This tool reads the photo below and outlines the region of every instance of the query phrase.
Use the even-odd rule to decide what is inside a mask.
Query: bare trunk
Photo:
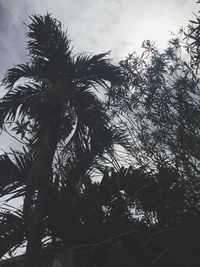
[[[58,130],[55,124],[50,124],[47,128],[42,141],[39,149],[28,176],[26,191],[26,194],[24,202],[24,214],[25,222],[28,228],[27,237],[28,242],[26,252],[28,256],[34,255],[41,251],[41,241],[44,229],[45,205],[47,198],[47,190],[51,175],[52,171],[52,164],[55,151],[56,150]],[[33,201],[35,197],[35,204],[33,207]]]
[[[48,103],[48,108],[50,108],[50,115],[44,123],[44,127],[43,136],[40,141],[40,145],[39,149],[28,176],[25,199],[24,202],[24,214],[25,222],[28,228],[27,235],[27,240],[28,240],[26,252],[29,259],[34,259],[34,255],[38,254],[41,250],[42,246],[41,241],[43,235],[44,229],[44,221],[46,213],[45,209],[47,202],[46,202],[48,197],[47,190],[52,174],[52,165],[53,159],[57,145],[58,139],[58,131],[60,124],[61,113],[65,103],[65,88],[59,83],[51,85],[45,99],[46,103]],[[35,197],[35,206],[33,206],[33,201]]]

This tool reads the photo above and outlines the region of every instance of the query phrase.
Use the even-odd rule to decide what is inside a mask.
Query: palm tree
[[[17,118],[20,124],[28,124],[27,132],[31,141],[31,147],[34,152],[34,158],[30,169],[27,178],[23,212],[25,223],[28,229],[28,235],[27,254],[34,254],[40,251],[41,247],[41,240],[43,228],[43,221],[45,214],[45,203],[47,196],[46,188],[52,176],[52,165],[55,153],[58,143],[63,142],[77,153],[78,147],[76,144],[81,142],[84,138],[88,138],[90,147],[95,143],[93,141],[96,137],[99,154],[103,152],[103,147],[101,142],[110,137],[107,143],[111,141],[112,135],[109,129],[109,117],[106,115],[104,106],[95,94],[95,90],[100,86],[107,90],[108,95],[111,89],[114,90],[121,82],[122,77],[119,67],[113,66],[106,57],[107,53],[90,56],[83,54],[73,56],[67,34],[63,31],[60,23],[48,14],[44,16],[35,15],[30,17],[31,22],[28,26],[29,30],[27,34],[28,40],[29,62],[25,64],[18,65],[8,70],[3,80],[3,84],[7,87],[8,91],[1,100],[0,105],[0,123],[2,128],[6,122],[14,122]]]

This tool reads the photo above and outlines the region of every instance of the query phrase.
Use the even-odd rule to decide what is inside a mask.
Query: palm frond
[[[34,68],[28,64],[20,64],[8,70],[5,76],[2,81],[3,85],[7,86],[6,87],[6,88],[11,89],[20,78],[31,78],[35,76],[36,74],[36,72]]]
[[[20,84],[36,82],[38,84],[40,84],[44,82],[48,83],[50,80],[52,73],[52,68],[49,63],[45,60],[38,58],[39,59],[35,59],[30,63],[16,65],[15,67],[9,69],[6,73],[2,81],[2,83],[5,87],[7,89],[11,89],[16,86],[17,86],[17,83],[21,83]]]
[[[95,87],[95,85],[99,85],[106,89],[107,89],[111,86],[107,84],[109,83],[113,85],[117,85],[121,84],[122,80],[122,74],[120,68],[111,64],[106,57],[109,53],[103,53],[98,55],[90,56],[85,54],[81,54],[75,57],[74,58],[72,67],[73,71],[73,76],[75,84],[81,85],[85,85]]]
[[[6,154],[0,155],[0,197],[7,196],[11,195],[9,196],[7,200],[8,200],[22,196],[25,194],[25,185],[27,177],[28,172],[30,168],[31,164],[32,161],[31,156],[28,152],[24,153],[20,152],[20,153],[13,151],[12,158]]]
[[[44,16],[36,15],[30,16],[31,22],[28,26],[29,30],[27,36],[29,39],[28,43],[28,47],[30,55],[33,59],[41,57],[46,60],[55,62],[60,64],[59,61],[63,62],[64,60],[68,60],[70,53],[70,41],[67,36],[66,32],[62,31],[61,23],[56,20],[52,18],[50,14]]]
[[[23,220],[23,216],[21,212],[17,210],[18,211],[13,212],[9,211],[1,211],[0,214],[0,237],[1,235],[0,242],[0,258],[6,254],[7,252],[11,252],[16,249],[22,244],[25,239],[25,228]]]
[[[111,141],[112,139],[113,144],[119,145],[126,150],[126,151],[131,153],[132,151],[132,141],[129,134],[128,134],[126,129],[124,129],[121,127],[112,125],[110,129],[110,130],[112,134]]]
[[[1,99],[0,104],[0,126],[2,127],[5,121],[9,121],[12,122],[14,121],[16,117],[23,119],[25,118],[25,116],[29,115],[30,117],[29,119],[36,117],[37,111],[38,113],[39,104],[42,100],[42,87],[35,83],[33,83],[29,85],[26,84],[17,86],[7,92],[7,94]]]

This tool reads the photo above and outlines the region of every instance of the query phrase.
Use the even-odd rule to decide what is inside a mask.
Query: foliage
[[[17,66],[8,71],[4,79],[8,91],[0,104],[0,117],[3,128],[6,121],[17,122],[14,129],[26,144],[26,149],[22,152],[13,151],[12,155],[5,154],[0,156],[0,197],[9,196],[9,199],[25,196],[25,201],[32,170],[41,168],[42,172],[33,172],[37,177],[46,181],[41,187],[36,179],[33,184],[31,207],[33,211],[31,218],[36,218],[33,212],[42,211],[42,232],[39,237],[42,245],[34,256],[34,262],[30,262],[28,255],[2,262],[2,266],[21,266],[33,264],[35,266],[78,266],[98,267],[159,266],[190,267],[199,265],[200,220],[199,201],[200,141],[199,68],[199,18],[195,21],[191,21],[186,32],[182,31],[170,41],[167,49],[161,52],[149,40],[143,43],[144,53],[140,56],[131,53],[118,67],[114,66],[105,58],[106,54],[91,56],[83,54],[73,56],[67,35],[62,31],[60,23],[48,16],[33,16],[29,25],[28,44],[31,61],[27,64]],[[10,210],[0,212],[0,256],[8,252],[12,252],[30,238],[32,221],[28,221],[22,210]],[[115,152],[115,144],[121,145],[129,154],[131,166],[119,168],[120,164]],[[95,93],[100,85],[105,89],[104,102]],[[93,178],[98,169],[98,181]],[[51,160],[46,156],[50,150]],[[49,128],[54,134],[49,136]],[[52,148],[49,141],[55,143]],[[39,161],[47,168],[42,168]]]
[[[134,53],[129,55],[126,60],[121,62],[121,66],[124,72],[125,77],[124,90],[125,94],[124,98],[115,100],[113,106],[113,112],[121,124],[126,126],[133,140],[132,153],[134,166],[143,167],[145,170],[152,171],[163,168],[172,168],[179,173],[182,186],[187,189],[188,198],[193,199],[195,206],[199,201],[199,190],[200,160],[199,156],[200,124],[199,118],[200,112],[200,107],[199,100],[200,96],[199,85],[199,74],[194,66],[194,58],[192,54],[186,54],[187,43],[178,36],[170,41],[167,49],[162,52],[158,51],[155,46],[148,41],[143,42],[143,47],[144,51],[140,57]],[[118,105],[115,104],[118,100]]]

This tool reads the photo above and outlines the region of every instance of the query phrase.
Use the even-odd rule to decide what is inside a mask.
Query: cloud
[[[23,20],[28,24],[28,15],[37,13],[41,14],[52,13],[52,15],[62,22],[65,27],[68,28],[69,36],[74,42],[74,48],[76,52],[87,51],[92,53],[96,53],[113,49],[114,45],[113,39],[114,41],[117,36],[117,28],[121,19],[123,11],[123,6],[120,0],[96,0],[98,1],[90,0],[78,0],[74,1],[70,0],[57,0],[56,2],[53,0],[33,0],[35,1],[22,0],[18,1],[8,0],[1,3],[2,9],[7,10],[1,12],[5,14],[2,17],[3,23],[9,26],[1,31],[0,32],[6,32],[5,40],[1,44],[6,48],[7,41],[9,40],[9,44],[15,52],[16,56],[10,60],[9,63],[15,61],[19,56],[24,48],[24,35],[25,29],[22,25]],[[7,49],[2,57],[0,54],[0,59],[5,60],[5,54],[9,54]]]
[[[28,0],[12,1],[14,0],[0,0],[0,79],[6,70],[16,64],[25,62],[27,58],[25,47],[26,47],[25,33],[27,29],[23,22],[28,23],[29,19],[28,16],[32,14],[38,13],[42,15],[48,12],[61,21],[64,26],[68,29],[69,36],[73,43],[75,52],[84,52],[99,53],[112,50],[111,56],[120,60],[124,58],[127,54],[139,49],[144,39],[151,39],[156,40],[160,47],[164,47],[169,37],[169,31],[177,31],[180,26],[187,25],[188,20],[193,17],[192,10],[195,11],[200,6],[195,4],[195,1],[187,0],[170,0],[166,1],[156,0],[95,0],[36,0],[32,1]],[[13,141],[7,141],[8,137],[4,136],[0,138],[1,143],[9,143],[13,145]]]
[[[0,34],[1,38],[0,45],[0,75],[4,74],[6,70],[14,64],[18,63],[21,60],[25,59],[25,47],[24,32],[24,27],[23,23],[13,16],[13,9],[9,8],[9,6],[5,4],[7,3],[5,2],[0,2]]]
[[[133,44],[132,50],[138,49],[144,39],[149,38],[155,40],[160,39],[160,46],[164,45],[169,37],[169,31],[177,31],[179,27],[187,23],[188,19],[192,17],[191,10],[194,10],[197,5],[190,0],[171,0],[165,1],[155,0],[151,1],[145,0],[83,0],[33,0],[35,1],[25,0],[15,1],[11,0],[1,1],[0,8],[0,33],[3,37],[0,46],[0,62],[6,62],[5,67],[0,67],[0,73],[9,64],[17,63],[18,58],[24,60],[25,56],[25,45],[24,34],[26,30],[22,22],[29,23],[28,15],[37,13],[42,14],[50,13],[64,24],[68,30],[69,36],[73,41],[75,52],[87,51],[93,53],[97,53],[105,51],[112,50],[112,57],[119,56],[124,57],[127,50],[127,42]],[[123,48],[123,41],[125,46]]]

